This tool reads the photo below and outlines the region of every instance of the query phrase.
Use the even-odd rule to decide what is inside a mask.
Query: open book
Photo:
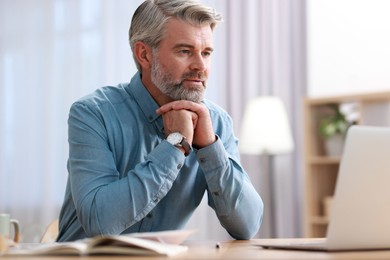
[[[101,254],[110,255],[154,255],[173,256],[187,251],[188,247],[179,244],[183,242],[194,231],[177,230],[179,231],[168,231],[144,233],[136,233],[125,235],[114,236],[110,235],[84,239],[72,242],[53,243],[43,244],[21,244],[15,247],[11,247],[5,255],[97,255]]]

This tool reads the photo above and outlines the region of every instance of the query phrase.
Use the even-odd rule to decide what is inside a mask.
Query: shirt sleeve
[[[69,154],[68,167],[73,201],[75,205],[77,215],[87,235],[91,236],[103,234],[119,234],[143,218],[151,210],[155,207],[171,188],[186,157],[180,151],[165,141],[159,143],[150,153],[145,156],[144,160],[128,172],[126,177],[122,178],[117,169],[110,144],[109,137],[104,121],[99,113],[90,107],[83,104],[74,104],[71,109],[68,122],[69,128]]]
[[[263,203],[259,195],[253,186],[247,174],[239,162],[237,140],[232,132],[232,130],[227,133],[223,133],[224,139],[218,136],[218,140],[213,144],[197,151],[197,158],[201,168],[205,176],[208,188],[209,205],[214,209],[221,224],[234,239],[251,239],[258,231],[262,222],[263,212]],[[229,121],[224,126],[225,131],[232,128]]]

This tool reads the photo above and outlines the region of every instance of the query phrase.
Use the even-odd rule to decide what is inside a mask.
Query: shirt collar
[[[156,111],[159,107],[159,106],[147,90],[145,86],[144,86],[142,82],[140,73],[138,71],[132,78],[127,88],[127,92],[132,95],[140,108],[149,122],[152,122],[156,120],[159,116],[156,112]]]

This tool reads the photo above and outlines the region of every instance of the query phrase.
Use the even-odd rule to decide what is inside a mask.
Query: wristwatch
[[[168,135],[166,140],[171,144],[178,147],[183,147],[184,151],[185,151],[184,155],[187,156],[192,152],[192,149],[190,145],[187,141],[185,136],[178,132],[174,132]]]

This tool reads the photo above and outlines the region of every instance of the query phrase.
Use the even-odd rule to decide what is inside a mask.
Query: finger
[[[158,109],[157,108],[156,113],[160,115],[167,112],[171,110],[181,110],[183,109],[192,111],[196,113],[200,110],[202,109],[202,105],[199,104],[191,101],[184,100],[180,100],[178,101],[174,101],[169,103],[162,106]]]
[[[162,114],[172,110],[178,110],[176,104],[179,104],[184,102],[186,102],[181,100],[179,101],[174,101],[166,104],[162,106],[158,109],[155,111],[159,114]]]

